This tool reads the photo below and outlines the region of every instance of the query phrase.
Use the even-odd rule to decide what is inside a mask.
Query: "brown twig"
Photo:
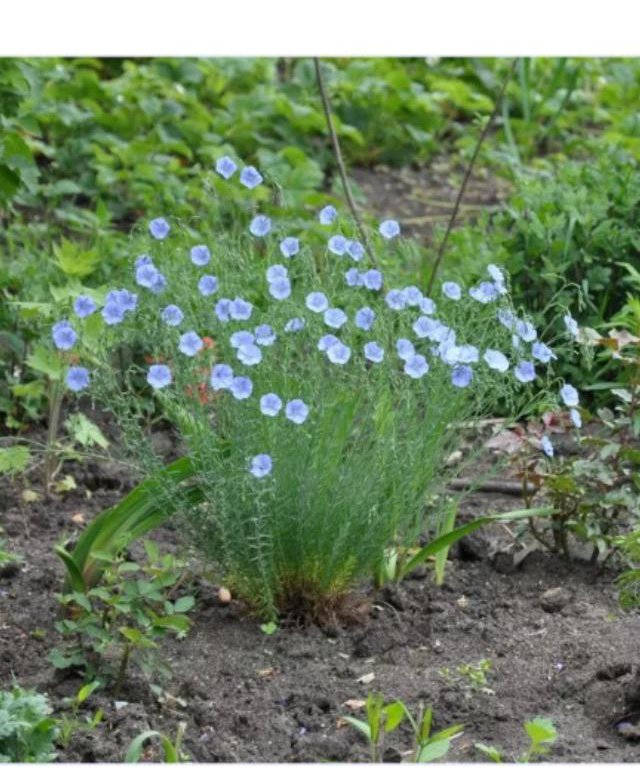
[[[373,261],[377,262],[374,252],[368,241],[367,235],[359,215],[351,190],[339,141],[332,116],[330,100],[325,85],[319,58],[313,57],[318,86],[329,133],[339,173],[347,203],[366,249]]]
[[[535,494],[538,490],[533,486],[528,486],[524,489],[521,482],[513,480],[489,480],[479,483],[475,480],[466,478],[458,478],[450,481],[447,486],[450,490],[463,491],[473,487],[476,491],[481,492],[500,493],[508,495],[522,496],[523,492],[527,494]]]
[[[515,69],[517,58],[514,59],[502,84],[491,113],[479,137],[461,183],[447,227],[445,234],[438,250],[427,288],[427,295],[431,294],[437,273],[441,264],[448,241],[460,208],[461,202],[480,150],[500,108],[507,87]]]

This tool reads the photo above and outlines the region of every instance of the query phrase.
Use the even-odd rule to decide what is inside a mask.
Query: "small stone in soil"
[[[555,587],[547,590],[540,596],[540,605],[543,610],[549,613],[556,613],[560,611],[572,601],[572,595],[568,590],[562,587]]]

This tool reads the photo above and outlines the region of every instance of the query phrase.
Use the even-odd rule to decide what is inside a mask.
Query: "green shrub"
[[[54,745],[57,734],[56,721],[50,717],[51,709],[45,695],[39,694],[32,690],[26,690],[14,685],[11,691],[0,691],[0,763],[41,763],[53,761],[56,756]]]

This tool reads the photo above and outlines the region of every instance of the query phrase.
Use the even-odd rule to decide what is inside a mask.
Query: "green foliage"
[[[56,629],[65,640],[64,646],[53,649],[48,659],[58,668],[81,667],[89,681],[98,680],[115,683],[116,693],[122,685],[130,662],[134,662],[147,674],[155,673],[168,674],[168,669],[159,663],[156,650],[158,641],[171,632],[181,638],[186,635],[191,623],[186,614],[195,604],[192,596],[184,596],[174,599],[175,590],[183,582],[185,565],[169,554],[161,555],[156,545],[148,540],[145,544],[147,560],[140,564],[105,553],[95,553],[104,565],[102,581],[99,586],[60,595],[58,599],[64,610],[64,615],[56,624]]]
[[[69,745],[73,736],[79,732],[93,732],[102,721],[104,714],[102,710],[98,709],[91,715],[80,716],[80,710],[91,696],[101,685],[100,680],[95,680],[80,687],[74,697],[70,697],[63,700],[64,711],[60,714],[58,722],[58,735],[57,742],[65,750]]]
[[[54,745],[57,735],[56,721],[51,717],[51,708],[45,695],[39,694],[32,690],[26,690],[14,685],[10,691],[0,691],[0,763],[41,763],[53,761],[56,756]]]
[[[524,723],[524,729],[529,741],[529,746],[521,755],[509,760],[519,763],[529,763],[548,754],[550,748],[555,742],[557,738],[557,732],[553,723],[549,718],[538,717]],[[502,763],[506,760],[502,751],[495,747],[480,743],[475,743],[476,749],[492,761],[496,763]]]
[[[490,659],[484,659],[480,660],[477,664],[463,664],[457,667],[454,671],[448,668],[441,669],[439,673],[446,680],[451,683],[459,684],[470,692],[478,691],[485,693],[494,693],[488,686],[487,673],[491,670],[493,665]]]
[[[27,467],[30,456],[30,451],[28,447],[21,445],[0,448],[0,474],[6,474],[13,475],[21,472]]]
[[[145,742],[157,738],[160,742],[162,750],[162,763],[181,763],[189,761],[189,756],[182,751],[182,743],[186,727],[186,723],[180,723],[178,727],[175,739],[172,742],[169,737],[162,733],[154,730],[148,730],[138,735],[132,742],[128,750],[124,759],[125,763],[138,763],[143,755],[143,749]]]

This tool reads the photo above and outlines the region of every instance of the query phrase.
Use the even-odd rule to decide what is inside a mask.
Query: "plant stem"
[[[50,496],[50,484],[55,466],[55,456],[53,450],[57,438],[60,419],[60,414],[63,394],[60,390],[59,382],[55,380],[50,380],[49,393],[49,416],[47,438],[47,448],[45,458],[44,491],[47,498]]]
[[[427,288],[427,295],[431,295],[436,276],[443,258],[450,234],[452,230],[459,211],[464,194],[480,150],[500,108],[505,92],[514,72],[518,58],[514,58],[495,101],[494,107],[479,137],[461,183],[443,239],[438,250]]]
[[[127,642],[122,656],[119,668],[114,691],[114,696],[118,697],[124,681],[129,660],[132,648],[131,644]]]

